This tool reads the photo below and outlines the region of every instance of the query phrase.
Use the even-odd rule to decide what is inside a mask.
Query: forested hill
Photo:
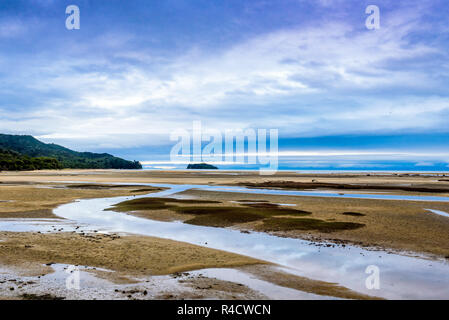
[[[42,162],[46,157],[57,161],[50,166],[58,165],[61,168],[88,169],[141,169],[142,167],[138,161],[130,161],[119,158],[106,153],[101,154],[88,152],[77,152],[55,144],[47,144],[40,141],[31,136],[23,135],[12,135],[0,134],[0,170],[29,170],[24,162],[24,169],[20,168],[20,161],[35,161],[39,162],[39,157]],[[49,167],[43,167],[39,166],[35,169],[54,169]],[[15,166],[11,163],[15,157],[17,159]],[[7,169],[12,166],[16,169]]]
[[[62,169],[62,166],[59,161],[53,158],[41,157],[29,157],[18,153],[13,151],[8,150],[0,149],[0,170],[31,170],[54,169]]]

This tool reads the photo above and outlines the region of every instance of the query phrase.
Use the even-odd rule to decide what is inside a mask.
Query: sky
[[[279,137],[280,169],[412,170],[449,170],[449,25],[447,0],[275,0],[131,0],[1,0],[0,8],[0,133],[29,134],[45,142],[60,144],[79,151],[107,152],[133,160],[140,160],[149,168],[170,167],[171,134],[179,129],[192,130],[193,121],[201,121],[202,127],[224,131],[228,129],[277,129]],[[77,5],[80,10],[80,30],[66,29],[67,5]],[[365,11],[369,4],[380,8],[380,29],[369,30],[364,23],[368,16]]]

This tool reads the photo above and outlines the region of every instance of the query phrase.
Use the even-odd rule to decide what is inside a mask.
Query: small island
[[[218,167],[205,163],[198,163],[196,164],[189,164],[187,167],[187,169],[191,169],[214,170],[218,169]]]

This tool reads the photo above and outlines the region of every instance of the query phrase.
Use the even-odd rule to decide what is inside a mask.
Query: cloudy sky
[[[185,0],[24,0],[1,0],[0,8],[0,133],[31,134],[44,141],[57,143],[81,151],[109,152],[121,156],[160,165],[169,158],[169,152],[174,143],[168,139],[175,129],[191,130],[193,121],[201,121],[203,128],[226,129],[265,128],[278,130],[282,166],[309,169],[320,168],[367,169],[449,170],[449,22],[447,15],[449,4],[447,0],[369,0]],[[72,3],[80,8],[81,26],[79,30],[66,30],[66,7]],[[372,4],[380,8],[380,30],[368,30],[365,25],[367,6]]]

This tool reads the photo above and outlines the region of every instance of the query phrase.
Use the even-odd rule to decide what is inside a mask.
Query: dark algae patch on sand
[[[340,214],[343,214],[341,215],[352,216],[360,217],[362,216],[366,216],[365,214],[356,212],[344,212]]]
[[[245,208],[236,208],[232,207],[228,208],[224,207],[186,208],[182,208],[180,207],[175,210],[180,213],[191,214],[195,215],[195,217],[184,222],[186,223],[196,225],[210,226],[215,227],[229,227],[237,224],[251,222],[260,220],[264,219],[264,216],[250,210],[246,210]]]
[[[66,185],[65,188],[74,189],[89,189],[98,190],[109,189],[130,188],[138,188],[142,186],[136,185],[112,184],[93,184],[83,183],[81,184],[76,184]],[[149,192],[160,191],[164,190],[164,188],[154,187],[145,187],[147,188],[133,190],[130,192]]]
[[[185,223],[208,226],[219,227],[227,227],[242,223],[252,222],[275,216],[304,216],[312,213],[294,209],[280,207],[276,204],[266,203],[245,203],[244,206],[210,206],[210,204],[220,204],[221,202],[217,201],[186,199],[154,198],[140,198],[119,203],[108,210],[127,212],[149,210],[161,210],[168,209],[177,213],[194,217],[185,221]]]
[[[277,214],[285,214],[299,216],[312,214],[311,212],[297,209],[286,208],[282,208],[281,206],[277,204],[264,202],[259,202],[261,203],[243,203],[243,205],[249,207],[253,208],[266,209],[276,209],[273,211]]]
[[[264,231],[316,230],[322,232],[329,232],[345,230],[351,230],[361,228],[364,224],[349,222],[327,221],[316,219],[303,219],[302,217],[311,215],[311,212],[290,208],[285,208],[273,203],[266,202],[244,203],[240,206],[212,206],[209,204],[216,204],[222,202],[216,201],[185,199],[149,198],[141,198],[122,202],[107,210],[126,212],[149,210],[162,210],[167,209],[188,217],[184,222],[189,224],[216,227],[229,227],[244,223],[255,222],[262,222],[257,228]]]
[[[267,181],[260,183],[254,183],[246,182],[236,184],[239,185],[254,188],[265,188],[288,189],[298,190],[319,189],[348,190],[371,190],[394,191],[419,192],[442,193],[449,193],[449,187],[432,187],[415,185],[417,186],[407,186],[371,184],[350,184],[336,183],[308,182],[284,181]]]
[[[237,202],[242,203],[250,202],[255,203],[266,203],[270,201],[266,200],[237,200]]]
[[[142,198],[130,200],[119,203],[115,205],[111,208],[106,210],[116,211],[121,212],[127,212],[145,210],[153,210],[172,209],[176,208],[175,204],[215,204],[222,203],[218,201],[206,200],[183,199],[161,198],[153,197],[155,198]]]
[[[262,231],[280,231],[303,230],[303,231],[310,230],[315,230],[321,232],[328,233],[337,231],[352,230],[360,228],[365,226],[364,224],[349,222],[330,222],[322,220],[317,219],[303,218],[298,219],[296,218],[278,218],[274,217],[272,218],[263,220],[263,224],[257,228]]]
[[[232,206],[232,207],[225,206],[217,207],[219,206],[211,207],[213,206],[178,207],[174,208],[175,211],[182,214],[195,215],[194,219],[187,220],[186,223],[198,225],[203,225],[215,227],[227,227],[242,223],[244,223],[262,220],[268,217],[277,216],[283,216],[287,215],[292,216],[300,216],[309,215],[309,212],[287,208],[282,208],[275,204],[263,202],[264,203],[245,203],[243,207]]]
[[[40,301],[49,300],[63,300],[66,298],[64,297],[60,297],[49,294],[43,294],[41,295],[33,294],[26,293],[19,296],[24,300],[36,300]]]

